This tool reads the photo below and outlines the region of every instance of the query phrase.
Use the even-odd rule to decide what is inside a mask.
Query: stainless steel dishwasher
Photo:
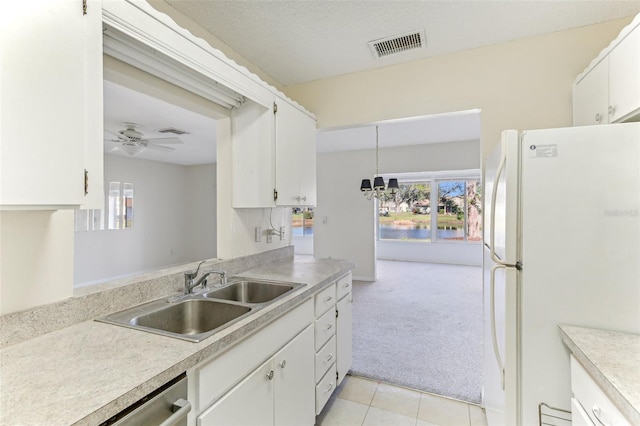
[[[141,426],[173,426],[178,425],[183,426],[187,426],[187,415],[191,410],[191,405],[187,399],[187,378],[185,373],[172,380],[100,425],[103,426],[111,425],[124,426],[132,425]]]

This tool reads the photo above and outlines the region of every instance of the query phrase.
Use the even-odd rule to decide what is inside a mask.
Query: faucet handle
[[[198,265],[196,270],[191,272],[185,272],[185,276],[189,278],[193,278],[197,277],[199,270],[202,264],[206,262],[205,261],[201,261]]]

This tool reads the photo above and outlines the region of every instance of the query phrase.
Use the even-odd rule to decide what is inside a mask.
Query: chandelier
[[[378,165],[379,161],[379,138],[378,125],[376,125],[376,171],[372,188],[371,179],[363,179],[361,183],[360,190],[366,199],[370,200],[374,197],[378,199],[385,198],[389,195],[394,195],[399,188],[397,178],[390,178],[387,187],[385,184],[383,177],[379,175]]]

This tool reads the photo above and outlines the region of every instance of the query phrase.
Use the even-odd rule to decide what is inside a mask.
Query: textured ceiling
[[[206,29],[237,52],[269,74],[285,86],[419,59],[513,40],[634,15],[640,12],[640,1],[540,1],[510,0],[506,1],[362,0],[329,1],[325,0],[217,0],[213,1],[183,0],[165,0],[173,7]],[[426,30],[427,48],[375,60],[367,42],[420,29]]]

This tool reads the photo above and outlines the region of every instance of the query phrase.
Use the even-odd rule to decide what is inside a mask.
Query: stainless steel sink
[[[198,342],[225,328],[249,314],[253,309],[249,306],[245,306],[195,297],[171,303],[164,299],[144,304],[98,319],[100,321],[178,338],[194,342]]]
[[[204,293],[203,296],[207,298],[220,299],[252,304],[259,304],[273,301],[283,296],[301,284],[289,283],[282,283],[270,281],[246,280],[241,280],[229,284],[221,288]]]

